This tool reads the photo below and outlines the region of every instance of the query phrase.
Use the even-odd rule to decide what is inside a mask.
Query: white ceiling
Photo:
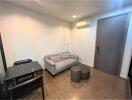
[[[63,19],[64,20],[72,22],[81,18],[88,16],[92,16],[103,13],[113,10],[128,6],[132,5],[132,0],[4,0],[2,1],[11,2],[18,5],[35,10],[43,13],[52,16]],[[73,14],[77,15],[77,18],[75,19],[72,18]]]

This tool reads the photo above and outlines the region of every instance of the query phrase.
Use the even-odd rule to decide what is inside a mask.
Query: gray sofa
[[[51,76],[54,76],[59,73],[69,68],[74,65],[78,64],[78,57],[74,55],[71,55],[70,52],[61,52],[61,53],[49,55],[45,56],[44,59],[45,69],[49,72],[51,72],[49,73],[53,75]]]

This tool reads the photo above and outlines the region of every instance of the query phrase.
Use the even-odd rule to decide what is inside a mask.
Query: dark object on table
[[[76,83],[81,81],[81,70],[80,66],[75,66],[71,68],[71,81]]]
[[[81,79],[84,80],[88,79],[90,76],[90,71],[89,67],[85,66],[82,66],[81,69]]]
[[[75,83],[82,81],[80,80],[84,80],[89,79],[90,75],[90,70],[88,66],[81,64],[76,65],[78,66],[73,66],[71,69],[71,81],[73,82],[77,82]]]
[[[43,80],[43,70],[41,66],[36,62],[31,62],[23,64],[12,66],[14,67],[9,67],[6,72],[5,76],[3,80],[3,82],[7,84],[7,88],[9,93],[9,96],[11,100],[15,98],[17,98],[26,94],[23,93],[28,93],[25,95],[30,94],[27,92],[31,92],[31,89],[32,91],[34,87],[37,88],[37,87],[41,87],[42,89],[43,98],[44,100],[44,95]]]
[[[14,62],[13,66],[14,65],[18,65],[31,62],[33,61],[30,59],[24,59],[26,60],[22,60]]]

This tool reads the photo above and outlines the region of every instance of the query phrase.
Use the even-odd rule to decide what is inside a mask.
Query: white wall
[[[1,16],[0,19],[0,33],[2,30],[1,20]]]
[[[0,33],[2,30],[2,20],[0,15]],[[0,9],[2,9],[2,6],[0,1]]]
[[[104,14],[98,15],[100,16],[95,16],[88,18],[86,18],[80,21],[90,21],[91,23],[91,25],[90,26],[83,29],[77,29],[76,24],[78,22],[74,23],[73,22],[72,31],[72,52],[80,56],[80,61],[83,63],[92,67],[94,67],[94,58],[95,50],[96,38],[97,20],[99,19],[111,16],[117,15],[123,13],[129,12],[132,11],[132,7],[128,7],[128,8],[121,9],[114,11]],[[129,30],[126,43],[125,51],[123,59],[122,67],[121,71],[120,76],[124,78],[127,78],[127,75],[129,67],[129,59],[127,59],[131,57],[126,58],[128,57],[126,56],[130,56],[131,52],[130,53],[131,49],[131,46],[130,46],[132,43],[132,36],[130,31],[131,31],[132,24],[130,24],[129,29]]]
[[[40,64],[43,64],[43,59],[44,55],[50,54],[52,53],[56,53],[60,51],[64,51],[66,47],[66,44],[69,44],[71,39],[71,24],[62,20],[59,20],[55,18],[48,16],[42,14],[34,11],[19,7],[11,4],[3,3],[2,5],[2,9],[0,9],[0,17],[2,17],[2,27],[3,25],[2,33],[2,37],[4,41],[4,45],[7,62],[7,65],[10,66],[12,65],[14,61],[23,59],[28,58],[39,61]]]
[[[90,66],[93,67],[94,59],[95,44],[96,34],[96,21],[93,20],[90,27],[82,29],[78,29],[75,27],[73,28],[72,33],[72,52],[80,57],[80,61],[85,64]]]

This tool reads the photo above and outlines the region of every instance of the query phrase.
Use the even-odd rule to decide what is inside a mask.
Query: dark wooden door
[[[116,75],[119,75],[121,67],[122,57],[124,51],[124,47],[126,39],[126,36],[128,28],[128,23],[129,19],[128,14],[125,14],[121,15],[115,16],[107,18],[106,18],[99,20],[98,19],[97,28],[97,32],[96,47],[95,60],[94,64],[95,68],[100,70],[104,72]]]

